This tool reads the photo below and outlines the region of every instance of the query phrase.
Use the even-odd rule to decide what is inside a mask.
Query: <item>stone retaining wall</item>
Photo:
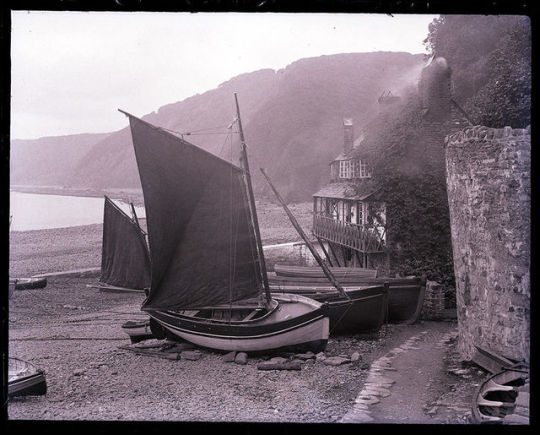
[[[442,285],[434,281],[426,281],[426,287],[423,307],[422,309],[421,318],[427,320],[438,320],[444,318],[445,304],[445,290]]]
[[[529,361],[530,352],[530,126],[526,129],[497,129],[478,126],[465,129],[446,137],[446,157],[447,185],[452,235],[453,254],[457,293],[456,298],[459,327],[459,350],[463,359],[471,359],[475,344],[485,347],[512,359]]]

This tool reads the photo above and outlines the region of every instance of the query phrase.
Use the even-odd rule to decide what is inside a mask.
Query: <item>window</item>
[[[359,161],[360,170],[359,171],[360,174],[359,175],[360,178],[367,178],[371,177],[371,175],[369,171],[368,166],[366,162]]]
[[[353,173],[353,177],[355,178],[359,178],[361,177],[360,172],[360,162],[359,160],[355,160],[351,162],[354,166]]]
[[[339,162],[339,178],[345,179],[358,178],[370,178],[371,176],[367,163],[360,160],[347,160]],[[334,175],[334,173],[331,174]]]
[[[350,161],[340,161],[340,178],[351,178],[351,168]]]
[[[360,225],[364,224],[363,223],[363,215],[364,217],[363,208],[363,203],[359,201],[357,204],[358,213],[357,218],[357,223]]]

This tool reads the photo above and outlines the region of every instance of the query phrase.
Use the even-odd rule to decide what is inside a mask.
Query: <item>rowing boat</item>
[[[8,397],[35,395],[44,395],[47,391],[47,386],[44,371],[36,368],[33,364],[14,357],[8,357]]]

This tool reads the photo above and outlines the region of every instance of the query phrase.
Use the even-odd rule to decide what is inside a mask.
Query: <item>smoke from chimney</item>
[[[351,151],[353,147],[354,135],[354,128],[352,119],[348,118],[343,119],[344,131],[344,155],[346,155]]]

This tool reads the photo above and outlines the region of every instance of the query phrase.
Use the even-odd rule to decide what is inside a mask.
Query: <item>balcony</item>
[[[383,253],[386,245],[386,228],[382,227],[376,227],[372,225],[359,225],[336,220],[330,217],[316,214],[313,220],[313,234],[320,239],[331,242],[365,253]]]

